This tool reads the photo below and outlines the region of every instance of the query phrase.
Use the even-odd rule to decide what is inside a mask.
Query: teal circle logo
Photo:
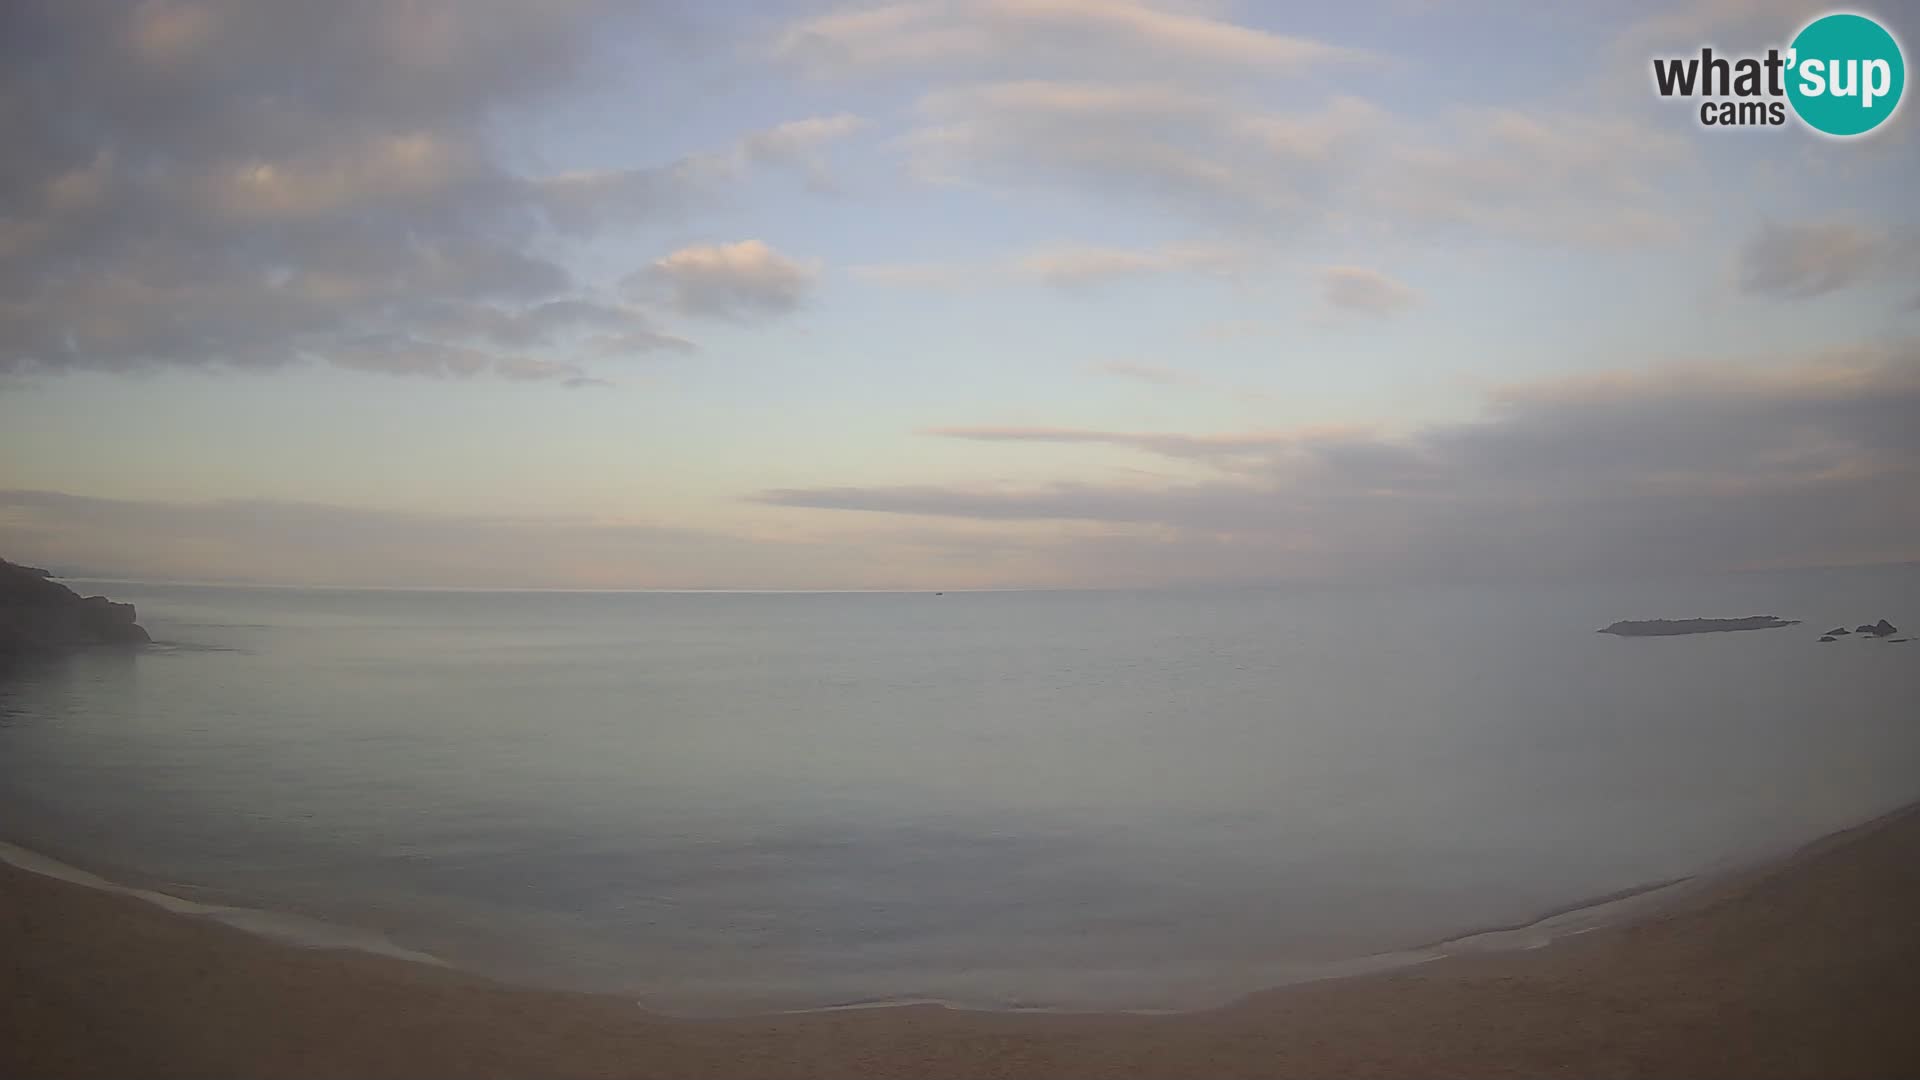
[[[1804,27],[1791,43],[1787,95],[1796,113],[1806,124],[1828,135],[1845,137],[1863,134],[1879,126],[1897,109],[1904,87],[1904,61],[1898,43],[1886,29],[1870,18],[1849,12],[1823,16]]]

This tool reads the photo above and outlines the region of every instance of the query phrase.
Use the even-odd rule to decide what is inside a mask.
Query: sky
[[[0,20],[0,556],[83,575],[332,585],[783,589],[1091,587],[1278,581],[1533,580],[1920,560],[1920,121],[1910,103],[1869,136],[1838,141],[1803,127],[1703,128],[1695,104],[1654,94],[1651,58],[1782,46],[1824,6],[1773,0],[1571,5],[1434,0],[1308,5],[1172,0],[616,3],[593,0],[17,0]],[[1920,3],[1864,5],[1905,44],[1920,42]]]

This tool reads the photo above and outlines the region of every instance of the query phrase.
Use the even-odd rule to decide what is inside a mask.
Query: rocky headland
[[[102,596],[83,597],[56,581],[47,570],[19,565],[0,559],[0,653],[64,649],[88,645],[145,643],[151,640],[147,632],[137,624],[134,605],[114,602]]]
[[[1659,619],[1651,620],[1622,620],[1603,628],[1597,632],[1629,637],[1668,636],[1703,633],[1780,628],[1797,624],[1799,620],[1782,619],[1771,615],[1725,619],[1701,618],[1676,620]]]
[[[1713,618],[1633,620],[1618,621],[1597,632],[1626,637],[1657,637],[1719,632],[1782,628],[1799,624],[1800,620],[1784,619],[1770,615],[1736,618]],[[1893,636],[1900,632],[1899,628],[1883,617],[1872,624],[1861,624],[1851,631],[1843,626],[1835,627],[1817,638],[1819,643],[1832,643],[1843,637],[1853,637],[1858,640],[1879,640],[1901,643],[1912,639]]]

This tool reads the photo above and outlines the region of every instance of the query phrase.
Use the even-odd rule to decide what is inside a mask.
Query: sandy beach
[[[1920,807],[1908,809],[1822,841],[1784,860],[1701,888],[1656,914],[1525,951],[1462,955],[1395,972],[1269,990],[1215,1011],[1165,1016],[1000,1014],[908,1007],[694,1022],[650,1016],[625,999],[521,989],[434,967],[360,953],[287,947],[145,903],[12,868],[0,869],[0,956],[0,1074],[11,1076],[826,1076],[1892,1076],[1920,1068]]]

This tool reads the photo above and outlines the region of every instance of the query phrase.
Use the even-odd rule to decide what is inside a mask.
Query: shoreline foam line
[[[635,1004],[652,1015],[682,1020],[712,1020],[921,1007],[933,1007],[963,1012],[1057,1015],[1122,1015],[1165,1016],[1204,1013],[1264,991],[1415,967],[1468,952],[1536,949],[1562,937],[1586,932],[1616,922],[1600,913],[1618,914],[1626,902],[1669,893],[1698,879],[1692,878],[1623,890],[1556,910],[1523,924],[1495,929],[1477,929],[1422,945],[1303,964],[1283,963],[1257,986],[1182,1006],[1134,1008],[1081,1008],[1053,1005],[1011,1005],[923,996],[857,1000],[796,1008],[734,1012],[676,1009],[668,1004],[635,999]],[[195,901],[156,890],[125,885],[11,843],[0,841],[0,861],[18,869],[104,892],[132,897],[174,914],[209,920],[275,943],[309,949],[341,949],[462,971],[514,985],[528,985],[498,974],[486,974],[395,943],[384,934],[292,913]]]
[[[311,949],[344,949],[439,967],[450,967],[444,960],[430,954],[400,946],[381,933],[336,924],[301,915],[250,908],[203,903],[153,890],[127,886],[0,840],[0,861],[28,872],[96,890],[136,898],[174,914],[210,920],[276,943]]]
[[[685,1020],[748,1019],[758,1016],[787,1016],[920,1007],[969,1012],[1067,1016],[1175,1016],[1207,1013],[1270,991],[1404,970],[1439,961],[1476,954],[1525,951],[1542,948],[1561,940],[1625,924],[1658,913],[1711,886],[1787,858],[1790,854],[1741,863],[1738,867],[1628,887],[1555,908],[1525,922],[1469,930],[1420,945],[1365,954],[1342,959],[1275,965],[1289,972],[1273,972],[1257,986],[1185,1006],[1130,1008],[991,1004],[926,996],[853,1000],[825,1005],[746,1013],[715,1013],[677,1010],[641,999],[635,1003],[652,1015]],[[1797,852],[1834,836],[1851,833],[1885,819],[1877,818],[1786,850]]]
[[[711,1020],[924,1007],[966,1012],[1073,1016],[1106,1015],[1172,1016],[1205,1013],[1266,991],[1406,969],[1469,953],[1537,949],[1561,939],[1609,926],[1661,907],[1660,901],[1724,875],[1711,873],[1620,890],[1557,908],[1527,922],[1494,928],[1481,927],[1420,945],[1303,964],[1283,963],[1257,986],[1184,1006],[1135,1008],[1080,1008],[1052,1005],[1006,1005],[921,996],[898,999],[867,999],[788,1009],[724,1012],[676,1009],[667,1004],[635,999],[635,1004],[651,1015],[680,1020]],[[199,902],[156,890],[125,885],[11,843],[0,841],[0,861],[25,871],[104,892],[133,897],[174,914],[217,922],[256,937],[296,948],[349,950],[497,978],[397,944],[384,934],[291,913]],[[1849,833],[1872,822],[1839,831]],[[508,985],[526,985],[506,977]]]
[[[1560,940],[1631,923],[1680,905],[1682,900],[1746,878],[1762,877],[1847,840],[1863,836],[1920,813],[1920,803],[1910,803],[1800,843],[1783,845],[1766,854],[1722,863],[1692,875],[1629,887],[1551,909],[1526,922],[1474,929],[1419,945],[1306,964],[1277,964],[1291,973],[1274,973],[1258,986],[1188,1006],[1139,1008],[1003,1005],[922,996],[852,1000],[808,1007],[737,1012],[681,1011],[664,1004],[629,997],[643,1012],[665,1019],[706,1021],[930,1007],[960,1012],[1072,1016],[1176,1016],[1208,1013],[1269,991],[1384,973],[1467,955],[1538,950]],[[456,965],[433,955],[398,945],[384,934],[296,914],[197,902],[163,892],[124,885],[1,840],[0,861],[31,873],[106,892],[134,897],[174,914],[207,919],[263,939],[300,948],[349,950],[469,973],[508,985],[537,989],[529,983]],[[629,995],[588,991],[617,998]]]

